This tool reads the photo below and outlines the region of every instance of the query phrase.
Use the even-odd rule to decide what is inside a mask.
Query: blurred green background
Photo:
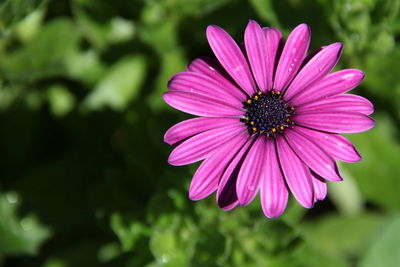
[[[314,0],[310,1],[234,0],[69,0],[0,0],[0,266],[42,266],[47,267],[86,266],[310,266],[363,266],[400,266],[400,45],[400,0]],[[361,68],[367,77],[355,93],[368,97],[375,105],[376,128],[368,132],[349,136],[363,156],[363,161],[353,164],[340,164],[346,181],[336,184],[330,183],[328,198],[308,211],[291,199],[287,210],[282,217],[270,220],[263,216],[258,199],[247,207],[227,212],[219,210],[213,196],[199,202],[191,202],[187,196],[189,182],[197,165],[178,167],[169,166],[166,161],[171,148],[162,141],[165,130],[188,116],[167,106],[160,97],[171,74],[184,70],[186,64],[195,57],[212,54],[205,37],[206,26],[213,23],[222,26],[241,42],[245,26],[251,17],[262,24],[280,28],[285,36],[299,23],[308,23],[312,29],[312,49],[340,40],[346,46],[338,68]]]

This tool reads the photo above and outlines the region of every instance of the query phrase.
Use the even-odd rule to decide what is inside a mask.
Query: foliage
[[[284,1],[262,0],[138,0],[134,1],[64,0],[2,0],[0,4],[0,241],[0,266],[42,266],[49,267],[80,266],[290,266],[400,266],[399,235],[400,202],[399,189],[400,82],[398,75],[400,64],[400,0],[290,0]],[[187,196],[188,184],[196,166],[171,167],[166,162],[170,147],[162,142],[163,134],[168,127],[187,117],[167,106],[160,97],[171,74],[184,70],[186,64],[195,57],[212,54],[205,39],[205,27],[210,24],[222,25],[239,41],[243,41],[243,29],[250,17],[265,25],[279,27],[285,35],[297,24],[305,22],[311,26],[313,34],[312,49],[336,41],[344,42],[345,48],[339,67],[361,68],[367,76],[357,93],[372,99],[376,108],[376,126],[372,131],[348,137],[359,147],[364,160],[354,164],[341,164],[346,182],[330,185],[329,198],[307,211],[291,200],[283,217],[271,220],[264,218],[257,200],[247,207],[227,212],[218,210],[212,197],[197,203],[189,201]]]

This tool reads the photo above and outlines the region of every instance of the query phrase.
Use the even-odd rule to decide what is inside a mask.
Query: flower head
[[[366,98],[346,93],[361,83],[364,76],[362,70],[348,69],[330,73],[340,58],[343,47],[342,43],[333,43],[307,55],[311,35],[309,27],[304,24],[297,26],[283,43],[281,32],[275,28],[262,28],[253,20],[246,26],[243,49],[221,28],[213,25],[207,28],[207,39],[217,59],[199,57],[189,64],[186,71],[173,76],[168,85],[169,91],[162,96],[170,106],[198,117],[181,122],[170,128],[165,135],[165,143],[177,145],[170,155],[168,160],[171,165],[184,165],[203,160],[191,181],[189,196],[193,201],[207,197],[215,191],[218,205],[225,210],[231,209],[239,204],[243,206],[249,204],[259,191],[263,212],[268,218],[281,215],[287,204],[289,190],[302,206],[310,209],[316,201],[325,199],[327,192],[326,181],[342,181],[335,161],[356,162],[361,158],[354,146],[339,134],[366,131],[374,126],[374,120],[368,116],[373,112],[373,105]]]

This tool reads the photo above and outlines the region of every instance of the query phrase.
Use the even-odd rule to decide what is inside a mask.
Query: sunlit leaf
[[[31,215],[20,217],[17,214],[17,210],[19,203],[18,195],[14,192],[9,192],[5,194],[0,192],[0,237],[0,255],[14,255],[29,254],[34,255],[38,253],[38,250],[41,244],[50,237],[50,231],[47,227],[43,226],[35,216]]]
[[[86,99],[84,103],[84,107],[93,110],[97,110],[107,106],[117,110],[122,110],[138,95],[139,91],[146,74],[146,59],[141,56],[129,56],[120,60],[111,67]]]
[[[74,24],[70,19],[60,18],[52,21],[42,28],[29,43],[25,46],[4,58],[0,67],[6,79],[16,82],[32,82],[42,78],[54,77],[54,76],[66,74],[66,68],[65,64],[68,58],[75,50],[78,44],[79,38],[79,33],[76,29]]]
[[[46,1],[40,0],[25,1],[23,0],[7,0],[0,2],[0,38],[7,35],[13,26],[22,19],[26,16],[42,3]]]
[[[75,100],[74,95],[69,92],[68,89],[62,86],[58,85],[54,85],[48,89],[47,95],[48,101],[50,105],[51,110],[55,116],[59,116],[60,117],[64,116],[72,110],[75,104]]]

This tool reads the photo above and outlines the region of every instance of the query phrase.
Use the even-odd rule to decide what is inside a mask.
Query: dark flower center
[[[280,94],[280,92],[271,91],[265,94],[260,91],[251,98],[244,102],[244,107],[246,111],[243,121],[248,128],[249,133],[253,134],[257,133],[262,134],[266,134],[267,136],[282,132],[286,128],[293,124],[290,118],[294,113],[294,108],[285,103]]]

